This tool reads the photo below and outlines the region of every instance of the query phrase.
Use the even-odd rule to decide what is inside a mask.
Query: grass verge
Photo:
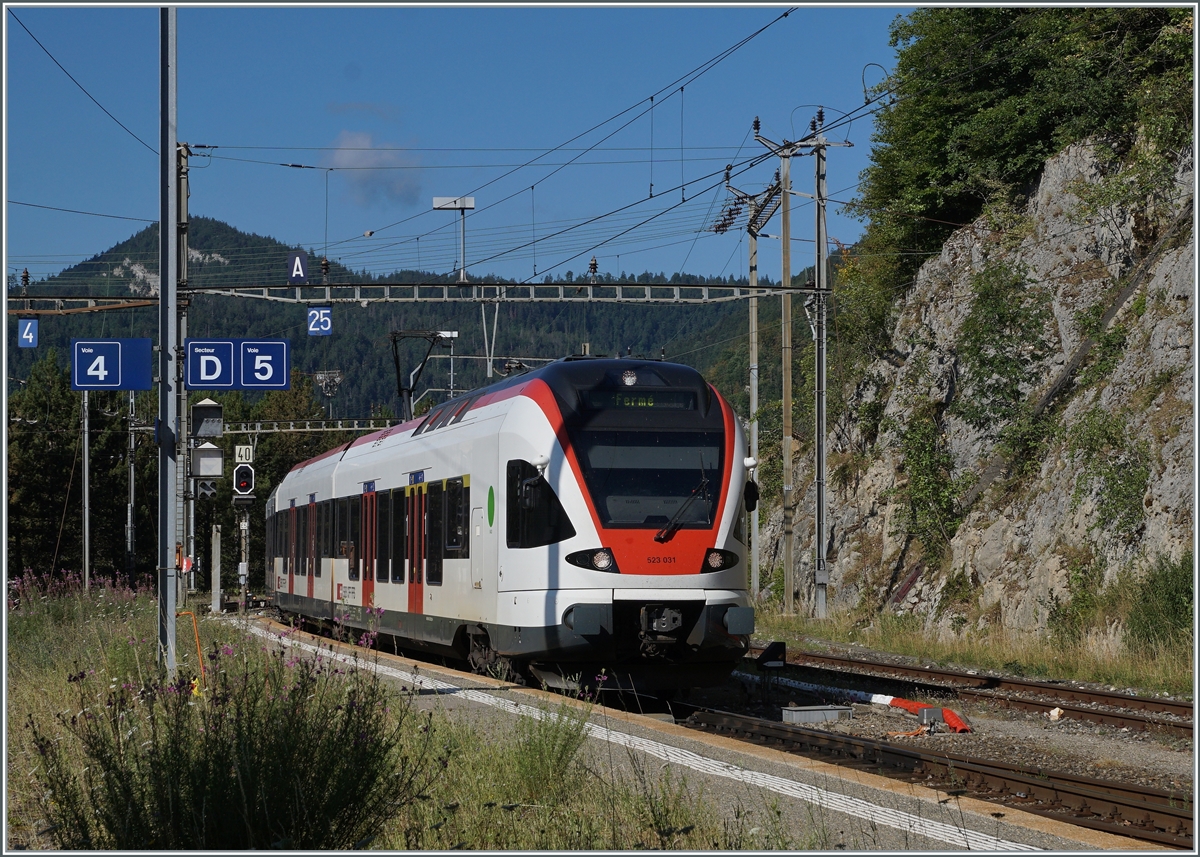
[[[918,658],[945,667],[994,669],[1029,678],[1088,681],[1148,693],[1166,692],[1184,698],[1192,697],[1193,667],[1192,634],[1186,633],[1128,646],[1097,646],[1095,635],[1083,634],[1074,640],[1058,635],[1016,635],[999,628],[964,633],[949,639],[937,639],[924,629],[919,617],[886,613],[877,615],[868,627],[842,613],[825,620],[783,616],[774,610],[762,610],[756,615],[757,638],[784,641],[791,647],[821,649],[826,643],[857,644],[875,650]]]
[[[200,656],[188,621],[180,620],[177,681],[163,682],[155,663],[157,601],[149,588],[95,581],[87,592],[72,575],[24,576],[8,582],[8,688],[7,849],[283,849],[345,848],[509,850],[802,849],[823,841],[817,822],[798,829],[784,822],[781,808],[708,796],[701,787],[636,753],[587,738],[598,711],[566,702],[528,718],[470,708],[446,710],[441,701],[396,691],[382,684],[373,671],[313,657],[246,635],[237,623],[214,617],[199,622]]]

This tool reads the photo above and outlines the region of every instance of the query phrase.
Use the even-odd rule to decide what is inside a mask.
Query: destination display
[[[617,409],[695,410],[696,405],[695,392],[683,390],[587,390],[581,392],[585,406],[591,410]]]

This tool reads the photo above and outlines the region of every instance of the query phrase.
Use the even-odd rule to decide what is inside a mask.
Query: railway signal
[[[252,494],[254,487],[254,471],[252,466],[248,464],[239,464],[234,468],[233,487],[235,495],[246,496]]]

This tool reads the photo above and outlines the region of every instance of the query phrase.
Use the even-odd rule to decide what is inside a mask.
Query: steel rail
[[[1186,848],[1193,845],[1193,810],[1191,796],[1015,765],[947,753],[920,750],[916,748],[705,709],[694,709],[683,724],[697,729],[725,733],[751,741],[774,745],[790,752],[817,755],[828,760],[889,776],[918,778],[925,783],[946,783],[952,796],[968,794],[1096,830]]]
[[[1138,711],[1172,715],[1190,720],[1193,716],[1193,703],[1182,700],[1167,700],[1156,697],[1117,693],[1113,691],[1071,687],[1056,682],[1038,682],[1031,679],[976,675],[958,670],[944,670],[928,666],[907,666],[862,658],[854,658],[808,652],[787,652],[788,664],[799,665],[799,661],[860,670],[871,670],[916,678],[945,682],[973,690],[1008,691],[1051,696],[1058,700],[1070,700]]]

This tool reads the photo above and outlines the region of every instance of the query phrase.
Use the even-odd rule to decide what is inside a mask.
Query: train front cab
[[[678,366],[630,361],[567,364],[529,388],[506,422],[514,428],[501,439],[506,479],[505,527],[500,579],[499,622],[492,646],[512,657],[530,660],[537,677],[552,685],[606,666],[613,681],[685,687],[719,682],[747,650],[754,615],[747,596],[743,499],[745,442],[731,409],[693,370]],[[546,416],[544,437],[529,428],[534,405]],[[538,451],[554,449],[548,461]]]

